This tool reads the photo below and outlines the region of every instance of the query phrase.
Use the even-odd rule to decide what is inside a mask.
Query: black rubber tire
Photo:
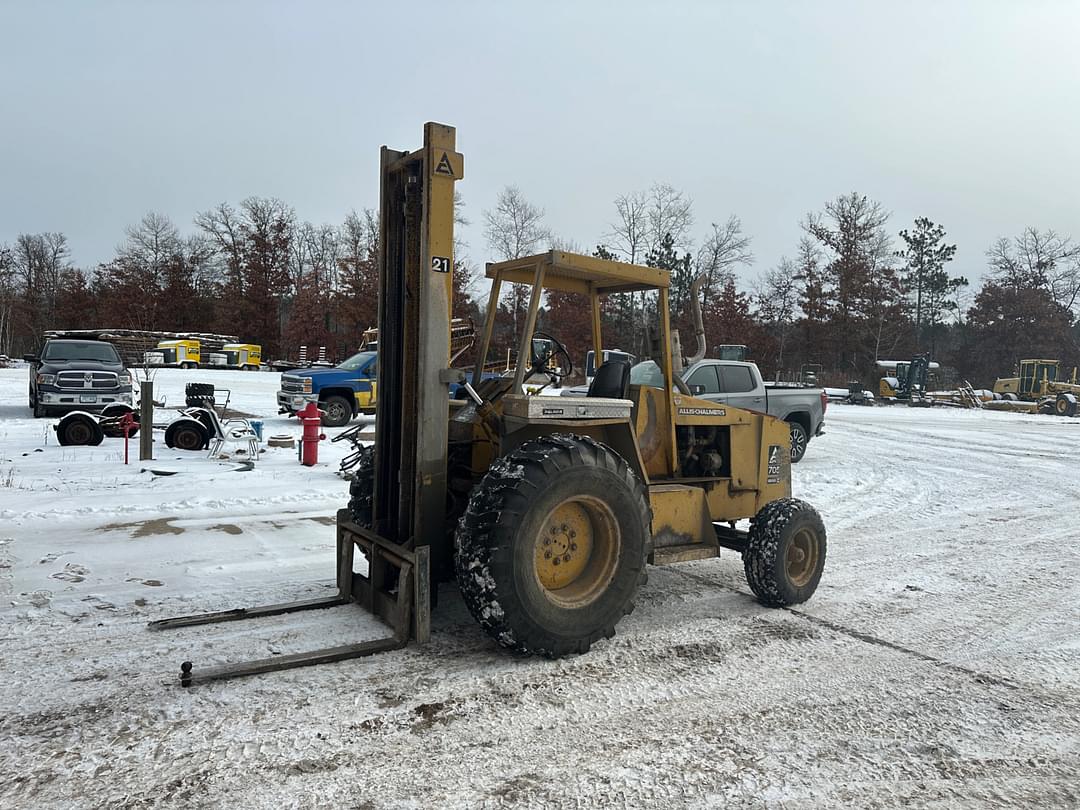
[[[370,528],[373,524],[374,464],[374,445],[359,448],[359,459],[353,470],[349,489],[350,493],[349,508],[353,520],[362,527]]]
[[[48,410],[42,405],[38,404],[35,402],[32,407],[33,407],[33,414],[34,418],[43,418],[48,416]]]
[[[505,648],[554,658],[588,651],[594,641],[614,635],[616,623],[632,610],[638,589],[646,582],[646,562],[652,547],[650,506],[645,485],[615,451],[588,437],[562,433],[531,440],[494,463],[472,493],[456,534],[454,562],[459,586],[467,607],[486,632]],[[588,495],[604,503],[618,518],[620,540],[610,582],[588,604],[573,608],[558,605],[546,596],[534,568],[535,539],[550,511],[569,496]]]
[[[167,448],[178,449],[190,451],[198,451],[204,449],[208,446],[209,434],[205,427],[199,420],[189,417],[183,417],[170,423],[166,429],[164,438]]]
[[[824,567],[827,548],[826,533],[820,514],[809,504],[796,498],[786,498],[767,503],[753,518],[746,547],[742,554],[746,579],[752,591],[762,604],[773,607],[781,607],[805,602],[817,589]],[[790,578],[785,564],[789,547],[797,535],[805,530],[812,534],[817,547],[816,563],[808,580],[799,586]]]
[[[340,396],[331,396],[319,403],[319,408],[325,412],[322,418],[321,425],[329,427],[340,427],[349,423],[353,417],[353,409],[348,400]]]
[[[791,446],[791,463],[798,463],[805,456],[809,441],[809,436],[805,428],[798,422],[793,421],[789,423]]]
[[[104,437],[104,433],[100,425],[93,417],[79,413],[74,413],[62,418],[55,428],[57,435],[58,443],[62,446],[97,446],[101,444]]]
[[[188,407],[214,407],[215,399],[215,386],[210,383],[187,383],[185,386],[185,402]]]
[[[1068,395],[1064,394],[1058,394],[1055,401],[1055,411],[1057,415],[1071,417],[1076,415],[1077,409],[1077,403],[1074,398],[1071,402]]]
[[[1007,392],[1001,396],[1005,401],[1014,401],[1012,402],[1018,401],[1018,397],[1015,393]]]

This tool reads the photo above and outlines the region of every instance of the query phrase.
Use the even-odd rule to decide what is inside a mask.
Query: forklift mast
[[[381,148],[378,346],[379,392],[376,415],[373,527],[378,534],[407,548],[430,546],[435,571],[445,563],[444,520],[446,496],[449,363],[451,347],[454,201],[455,183],[463,175],[463,157],[456,150],[455,128],[441,124],[426,123],[423,148],[413,152]]]

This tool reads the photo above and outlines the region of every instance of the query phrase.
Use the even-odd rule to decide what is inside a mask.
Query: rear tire
[[[816,590],[823,571],[826,555],[826,532],[820,515],[811,505],[798,499],[787,498],[767,503],[753,519],[746,548],[743,552],[744,569],[749,586],[760,602],[770,607],[781,607],[805,602]]]
[[[504,647],[554,658],[588,651],[594,641],[613,636],[617,622],[632,610],[637,590],[646,580],[645,564],[651,549],[651,516],[646,487],[623,459],[607,446],[585,436],[558,434],[529,441],[492,464],[482,481],[474,488],[456,534],[454,563],[463,600],[485,631]]]
[[[62,446],[96,446],[101,444],[105,435],[98,422],[91,416],[81,413],[73,413],[61,419],[55,428],[57,435],[58,443]]]
[[[208,447],[209,433],[201,422],[193,418],[185,417],[173,421],[166,429],[164,439],[168,448],[190,451],[198,451]]]
[[[342,396],[330,396],[320,404],[324,414],[322,418],[322,425],[329,427],[338,427],[346,425],[353,418],[353,411],[350,403]]]
[[[809,437],[805,428],[798,422],[789,422],[791,446],[791,463],[798,463],[804,456],[808,447]]]

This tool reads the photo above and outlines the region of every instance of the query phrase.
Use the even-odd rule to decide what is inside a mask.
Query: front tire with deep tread
[[[554,658],[588,651],[594,641],[612,636],[621,617],[631,612],[638,589],[646,580],[646,561],[651,551],[651,511],[644,483],[615,451],[592,438],[567,433],[533,439],[494,462],[472,493],[457,530],[454,560],[459,586],[467,607],[487,633],[504,647]],[[563,514],[577,515],[581,547],[563,553],[582,556],[567,562],[557,574],[543,563],[545,531],[558,532],[551,522]],[[565,569],[577,572],[568,582],[557,580]],[[553,539],[553,548],[566,541],[562,535]]]
[[[746,546],[742,554],[747,582],[758,600],[767,606],[782,607],[804,602],[811,597],[818,585],[824,568],[827,546],[825,529],[820,515],[814,507],[800,499],[786,498],[767,503],[753,519]]]

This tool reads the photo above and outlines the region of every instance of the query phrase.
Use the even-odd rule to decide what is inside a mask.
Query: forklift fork
[[[194,684],[363,657],[404,647],[411,638],[422,643],[430,639],[430,557],[427,545],[408,549],[354,523],[348,509],[337,512],[337,596],[255,607],[227,610],[159,620],[148,623],[151,630],[162,630],[249,619],[358,603],[389,625],[393,635],[386,638],[280,656],[195,669],[191,661],[181,663],[180,683],[184,688]],[[352,570],[357,546],[368,558],[368,573],[361,574]]]

